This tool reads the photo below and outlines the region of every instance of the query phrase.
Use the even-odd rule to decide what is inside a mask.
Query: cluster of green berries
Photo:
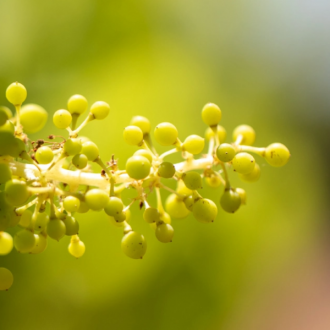
[[[233,131],[233,143],[225,143],[226,131],[219,123],[222,115],[220,108],[211,102],[202,109],[202,119],[208,127],[204,138],[197,135],[190,135],[182,142],[179,138],[178,130],[173,124],[165,122],[157,125],[152,133],[150,122],[147,118],[140,116],[133,117],[130,124],[123,130],[123,138],[126,143],[137,147],[137,151],[127,160],[124,170],[120,170],[114,156],[107,162],[103,162],[96,144],[79,133],[89,122],[106,118],[110,111],[109,105],[102,101],[96,102],[89,108],[86,98],[76,94],[68,100],[67,108],[56,111],[53,116],[53,122],[56,127],[67,131],[68,138],[51,134],[46,140],[31,141],[26,133],[35,133],[42,129],[47,120],[47,112],[37,104],[22,105],[27,95],[25,87],[17,82],[7,88],[6,97],[16,110],[15,117],[7,107],[0,107],[0,255],[6,255],[15,247],[19,253],[39,254],[46,249],[48,239],[60,240],[66,236],[70,236],[69,253],[77,259],[85,253],[85,244],[79,239],[80,230],[76,214],[92,211],[104,211],[113,225],[124,230],[121,245],[124,254],[134,259],[141,259],[146,252],[147,244],[143,235],[133,230],[130,224],[130,207],[135,203],[139,203],[143,218],[155,232],[156,239],[163,243],[172,242],[174,234],[171,219],[183,219],[191,213],[201,223],[213,223],[218,213],[217,203],[200,195],[204,182],[211,187],[222,189],[223,193],[219,204],[225,212],[233,213],[246,203],[246,192],[241,188],[233,188],[229,181],[228,171],[235,171],[244,182],[256,182],[260,176],[260,167],[251,154],[262,156],[270,165],[277,167],[285,165],[290,157],[289,149],[279,143],[274,143],[265,148],[252,147],[255,140],[255,133],[252,127],[245,125],[239,126]],[[0,290],[8,290],[14,278],[8,269],[0,267]],[[125,205],[121,195],[126,188],[133,188],[136,192],[135,198]],[[175,164],[164,159],[174,153],[180,153],[183,161]],[[152,142],[152,137],[159,145],[171,147],[166,153],[158,154]],[[148,200],[151,193],[156,193],[157,200],[156,205],[151,205]],[[171,193],[163,204],[161,193],[164,189]],[[6,230],[12,227],[19,227],[13,238]],[[172,190],[166,183],[173,179],[178,186]],[[89,109],[88,114],[81,124],[77,125],[81,115]],[[91,163],[97,164],[100,170],[93,173]],[[205,139],[209,149],[204,153]]]

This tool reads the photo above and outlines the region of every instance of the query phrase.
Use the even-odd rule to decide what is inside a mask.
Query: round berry
[[[244,189],[240,188],[235,188],[235,190],[239,195],[241,199],[241,204],[246,205],[246,193]]]
[[[0,268],[0,290],[5,291],[5,290],[9,290],[13,283],[13,274],[7,268],[1,267]]]
[[[99,150],[96,144],[90,141],[87,141],[82,144],[81,154],[83,154],[87,157],[89,161],[95,161],[99,156]]]
[[[220,122],[222,115],[220,108],[215,104],[211,103],[207,103],[202,110],[202,118],[205,124],[211,127],[215,126]]]
[[[48,236],[57,241],[58,241],[65,236],[66,232],[66,227],[63,221],[59,219],[53,219],[49,221],[47,225],[47,232]]]
[[[280,143],[273,143],[266,148],[265,154],[265,158],[267,162],[271,165],[275,167],[280,167],[285,165],[288,161],[290,157],[290,153],[287,147],[284,145]]]
[[[122,240],[121,245],[123,252],[129,257],[135,259],[142,259],[145,253],[146,253],[147,245],[146,241],[143,235],[133,231],[131,231],[124,235],[124,236]]]
[[[240,135],[242,136],[242,140],[240,144],[250,146],[254,143],[256,135],[254,130],[251,126],[247,125],[241,125],[237,127],[236,127],[233,133],[233,139],[235,142]]]
[[[193,208],[193,216],[199,221],[205,223],[209,223],[214,221],[216,217],[218,212],[216,204],[212,201],[208,199],[202,198],[201,198],[194,203]]]
[[[155,129],[154,131],[154,135],[156,140],[159,144],[163,146],[167,146],[174,145],[177,141],[178,136],[178,132],[176,128],[173,124],[165,122],[164,123],[158,124]]]
[[[150,171],[151,165],[148,159],[142,156],[132,156],[127,160],[126,165],[126,171],[128,175],[132,178],[136,180],[140,180],[145,178],[149,175]]]
[[[33,254],[37,254],[41,253],[46,249],[47,245],[47,235],[41,234],[34,234],[36,241],[36,243],[34,247],[31,251],[30,253]]]
[[[37,152],[35,153],[35,157],[39,164],[47,164],[51,163],[54,157],[54,153],[53,153],[52,149],[46,146],[41,146],[43,147],[38,148]]]
[[[6,97],[9,102],[16,106],[21,105],[25,100],[27,96],[27,92],[25,87],[21,84],[17,82],[15,82],[8,86],[8,87],[6,91]]]
[[[73,156],[80,153],[82,150],[82,144],[80,139],[78,138],[69,138],[64,144],[64,152],[69,156]]]
[[[73,238],[75,239],[71,239],[71,241],[68,247],[68,250],[71,255],[76,258],[79,258],[84,255],[85,251],[85,244],[78,238]]]
[[[222,182],[220,178],[218,177],[220,176],[214,175],[209,176],[211,177],[207,177],[206,176],[205,181],[208,185],[209,187],[213,188],[217,188],[221,186],[222,184]]]
[[[241,198],[239,194],[239,193],[232,189],[228,189],[230,190],[225,190],[220,200],[220,204],[224,211],[231,213],[233,213],[238,210],[241,204]]]
[[[5,232],[0,232],[0,255],[6,255],[10,253],[13,247],[13,239],[11,235]]]
[[[253,171],[253,170],[255,166],[255,160],[253,156],[245,152],[242,152],[242,153],[235,154],[237,155],[233,158],[232,162],[234,170],[235,171],[241,174],[247,174]]]
[[[143,214],[143,216],[144,220],[148,223],[152,223],[157,222],[160,220],[160,214],[158,210],[158,209],[151,207],[147,208],[146,208]]]
[[[169,224],[163,223],[164,224],[157,225],[157,227],[155,233],[156,237],[160,242],[165,243],[172,242],[173,237],[174,235],[174,231],[173,227]]]
[[[63,206],[65,210],[72,213],[72,212],[76,212],[79,210],[80,206],[80,201],[77,197],[71,196],[67,196],[63,201]]]
[[[88,103],[85,97],[81,95],[77,94],[72,96],[71,96],[69,100],[68,101],[68,110],[71,114],[75,114],[80,115],[86,111],[87,109]]]
[[[130,124],[138,127],[142,130],[143,134],[148,134],[150,131],[150,124],[149,120],[145,117],[141,116],[134,116],[132,119]]]
[[[188,152],[192,154],[198,154],[202,152],[204,148],[205,143],[204,138],[201,137],[197,135],[191,135],[187,137],[183,143],[183,150]]]
[[[69,111],[62,109],[56,111],[53,116],[53,122],[56,127],[60,129],[65,129],[69,127],[71,123],[72,119],[72,117]]]
[[[72,159],[72,164],[78,169],[83,169],[87,166],[88,160],[87,156],[83,154],[76,154]]]
[[[20,206],[24,204],[26,202],[30,195],[29,191],[28,191],[26,183],[17,179],[8,180],[5,186],[5,198],[7,202],[8,203],[13,206]]]
[[[0,163],[0,184],[1,184],[5,183],[11,179],[12,175],[10,168],[7,164],[3,163]]]
[[[22,229],[24,230],[18,231],[14,237],[14,245],[17,251],[21,253],[29,253],[34,247],[36,242],[34,234],[30,230],[26,229]]]
[[[123,203],[121,199],[117,197],[110,197],[108,202],[106,206],[104,208],[105,213],[109,215],[110,216],[116,217],[117,216],[121,213],[122,213],[124,207]]]
[[[182,179],[184,183],[188,189],[193,190],[201,189],[202,187],[202,179],[199,173],[198,172],[190,171],[192,172],[187,172],[182,175]]]
[[[145,149],[140,149],[138,150],[133,154],[136,155],[142,156],[148,159],[151,164],[152,162],[152,156],[150,152],[151,151],[149,151]]]
[[[103,190],[99,189],[90,189],[85,195],[85,200],[89,208],[96,211],[101,210],[107,205],[109,201],[109,197],[107,193]]]
[[[70,236],[78,234],[79,230],[79,224],[77,220],[74,217],[70,216],[67,215],[65,219],[63,221],[65,225],[66,229],[65,235]]]
[[[143,133],[141,129],[139,127],[135,126],[127,126],[124,130],[123,135],[125,142],[130,145],[141,145],[141,144],[143,140]]]
[[[23,127],[25,132],[28,133],[35,133],[39,131],[44,127],[47,122],[48,116],[48,114],[46,110],[40,106],[36,104],[27,104],[23,106],[22,107],[20,111],[20,122]]]
[[[93,115],[95,119],[101,120],[107,117],[110,111],[110,107],[108,103],[101,101],[97,101],[99,102],[95,102],[91,107],[90,111]]]
[[[230,162],[234,157],[236,153],[234,148],[232,145],[225,143],[223,143],[219,145],[217,149],[216,154],[219,160],[223,162]]]
[[[165,162],[161,163],[158,169],[158,174],[160,177],[167,178],[172,178],[174,176],[175,172],[175,168],[173,164],[169,162]]]
[[[6,123],[9,118],[7,111],[6,112],[5,107],[0,107],[0,126],[2,126]]]
[[[254,168],[250,173],[244,174],[239,174],[239,176],[242,181],[249,182],[255,182],[259,180],[261,173],[260,167],[256,162]]]
[[[217,125],[217,132],[218,138],[220,143],[223,143],[225,141],[227,133],[226,132],[225,128],[220,125]],[[214,132],[212,128],[208,127],[205,132],[205,137],[207,141],[210,141],[214,136]]]
[[[169,195],[165,203],[165,206],[166,210],[171,217],[178,219],[182,219],[188,216],[190,213],[185,204],[176,194],[173,194]]]

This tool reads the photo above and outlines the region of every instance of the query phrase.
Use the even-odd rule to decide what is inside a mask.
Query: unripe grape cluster
[[[172,242],[174,235],[172,219],[181,219],[191,215],[200,223],[212,223],[217,219],[219,205],[225,212],[233,213],[246,203],[246,193],[243,189],[230,185],[229,171],[236,172],[243,182],[256,182],[260,176],[260,168],[253,155],[258,155],[276,168],[286,164],[290,156],[289,150],[282,144],[274,143],[265,148],[254,147],[255,131],[248,125],[238,126],[233,133],[233,142],[225,143],[226,131],[219,123],[222,117],[221,109],[213,103],[206,104],[202,110],[202,119],[207,126],[205,137],[191,135],[180,141],[178,129],[172,123],[164,122],[152,128],[148,119],[141,116],[135,116],[123,132],[123,140],[129,145],[136,146],[137,150],[125,163],[121,162],[122,170],[114,156],[108,161],[104,162],[98,147],[95,143],[80,135],[81,130],[92,121],[105,119],[110,114],[110,107],[106,102],[98,101],[89,107],[87,99],[81,95],[73,95],[68,101],[66,108],[55,111],[53,118],[54,126],[67,132],[66,137],[50,134],[46,139],[32,140],[26,134],[40,132],[47,120],[47,113],[41,106],[34,104],[22,105],[28,95],[24,86],[16,82],[7,87],[6,98],[15,108],[15,115],[5,106],[0,106],[0,255],[7,255],[14,247],[19,253],[36,254],[45,251],[49,238],[58,241],[69,235],[68,252],[75,258],[83,257],[86,248],[80,236],[86,235],[78,223],[79,214],[91,211],[104,211],[110,223],[123,231],[121,246],[123,253],[134,259],[142,259],[147,251],[147,243],[144,236],[133,229],[130,223],[130,208],[135,203],[139,204],[141,211],[139,218],[149,224],[159,242],[164,243]],[[13,273],[0,265],[0,290],[8,290],[13,282]],[[222,192],[221,200],[215,201],[203,197],[200,192],[205,184]],[[131,200],[123,200],[122,193],[126,188],[133,188],[137,195]],[[183,160],[178,163],[169,162],[168,157],[176,153],[180,154]],[[153,143],[153,138],[159,145],[171,148],[160,155]],[[12,227],[17,228],[13,237],[6,231]],[[162,196],[164,191],[171,193],[164,203]],[[156,203],[150,203],[150,194],[156,194]],[[87,116],[77,125],[81,115],[87,112]],[[98,165],[99,170],[93,171],[92,163]],[[171,181],[177,185],[172,190]],[[207,142],[207,151],[203,150]]]

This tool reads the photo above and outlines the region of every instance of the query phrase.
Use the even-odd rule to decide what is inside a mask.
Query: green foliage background
[[[146,115],[153,125],[166,120],[175,124],[182,140],[189,134],[204,135],[205,128],[199,113],[206,102],[218,103],[223,112],[222,124],[228,131],[227,141],[231,141],[231,131],[239,124],[245,123],[254,127],[257,133],[256,145],[265,146],[273,142],[282,142],[291,150],[292,158],[284,168],[270,168],[261,158],[262,176],[257,184],[242,183],[230,172],[233,182],[247,190],[248,204],[232,216],[219,209],[217,221],[211,225],[198,224],[191,216],[183,220],[174,220],[175,238],[172,244],[161,244],[154,238],[153,231],[143,222],[140,211],[134,206],[132,227],[146,235],[149,249],[143,261],[127,259],[120,250],[121,230],[112,226],[103,213],[94,212],[80,217],[80,235],[87,248],[85,256],[77,261],[67,253],[68,238],[58,243],[50,241],[47,250],[40,255],[20,255],[15,251],[0,259],[0,265],[11,269],[14,275],[14,286],[7,292],[0,292],[0,309],[1,329],[215,329],[233,330],[294,329],[287,326],[277,326],[280,319],[290,319],[296,296],[310,280],[300,281],[312,266],[315,258],[321,258],[327,251],[324,243],[328,237],[329,203],[328,147],[329,117],[329,51],[327,13],[330,5],[320,0],[312,3],[306,0],[272,1],[230,1],[202,0],[133,1],[71,0],[45,1],[1,0],[0,9],[0,103],[7,106],[4,89],[11,83],[18,80],[28,88],[28,102],[42,105],[50,114],[65,106],[68,98],[77,93],[86,96],[90,103],[103,99],[111,105],[111,115],[103,122],[92,122],[83,132],[99,145],[103,159],[108,160],[114,153],[122,169],[135,148],[123,144],[122,131],[133,115]],[[47,127],[30,138],[35,139],[58,133],[50,119]],[[222,191],[205,188],[202,195],[218,201]],[[282,311],[288,298],[293,303],[287,307],[287,315]]]

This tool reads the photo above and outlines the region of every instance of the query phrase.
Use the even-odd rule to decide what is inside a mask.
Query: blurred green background
[[[40,255],[20,255],[16,251],[0,258],[0,267],[10,268],[14,275],[14,286],[7,292],[0,292],[1,329],[109,329],[312,330],[330,329],[329,246],[329,157],[330,101],[329,85],[330,79],[329,2],[300,0],[261,1],[185,0],[150,1],[60,0],[51,2],[38,0],[0,0],[0,104],[8,106],[4,91],[11,82],[18,81],[24,84],[29,92],[27,102],[41,104],[50,114],[66,105],[68,98],[77,93],[86,96],[90,104],[100,99],[108,102],[112,109],[109,117],[101,122],[93,122],[81,132],[97,143],[105,160],[115,154],[121,168],[136,148],[124,145],[121,133],[133,115],[147,115],[153,126],[166,120],[176,125],[181,139],[190,134],[203,135],[206,127],[201,120],[200,111],[207,102],[217,103],[223,111],[222,125],[228,130],[227,142],[231,141],[231,132],[237,125],[245,123],[254,127],[257,133],[256,146],[266,146],[273,142],[282,142],[291,150],[292,158],[284,168],[272,168],[260,158],[262,176],[259,182],[252,184],[241,183],[234,173],[230,173],[233,182],[247,191],[249,203],[232,216],[219,209],[217,221],[211,225],[202,225],[190,216],[183,220],[172,220],[176,239],[170,244],[159,244],[135,204],[131,222],[134,229],[143,233],[148,241],[148,252],[142,261],[128,259],[120,249],[122,230],[112,226],[104,214],[95,212],[78,218],[80,222],[80,236],[88,248],[83,258],[76,260],[67,253],[68,238],[60,242],[50,241],[47,250]],[[30,138],[43,138],[52,133],[60,133],[49,120],[47,127]],[[204,188],[203,195],[218,202],[222,191]]]

